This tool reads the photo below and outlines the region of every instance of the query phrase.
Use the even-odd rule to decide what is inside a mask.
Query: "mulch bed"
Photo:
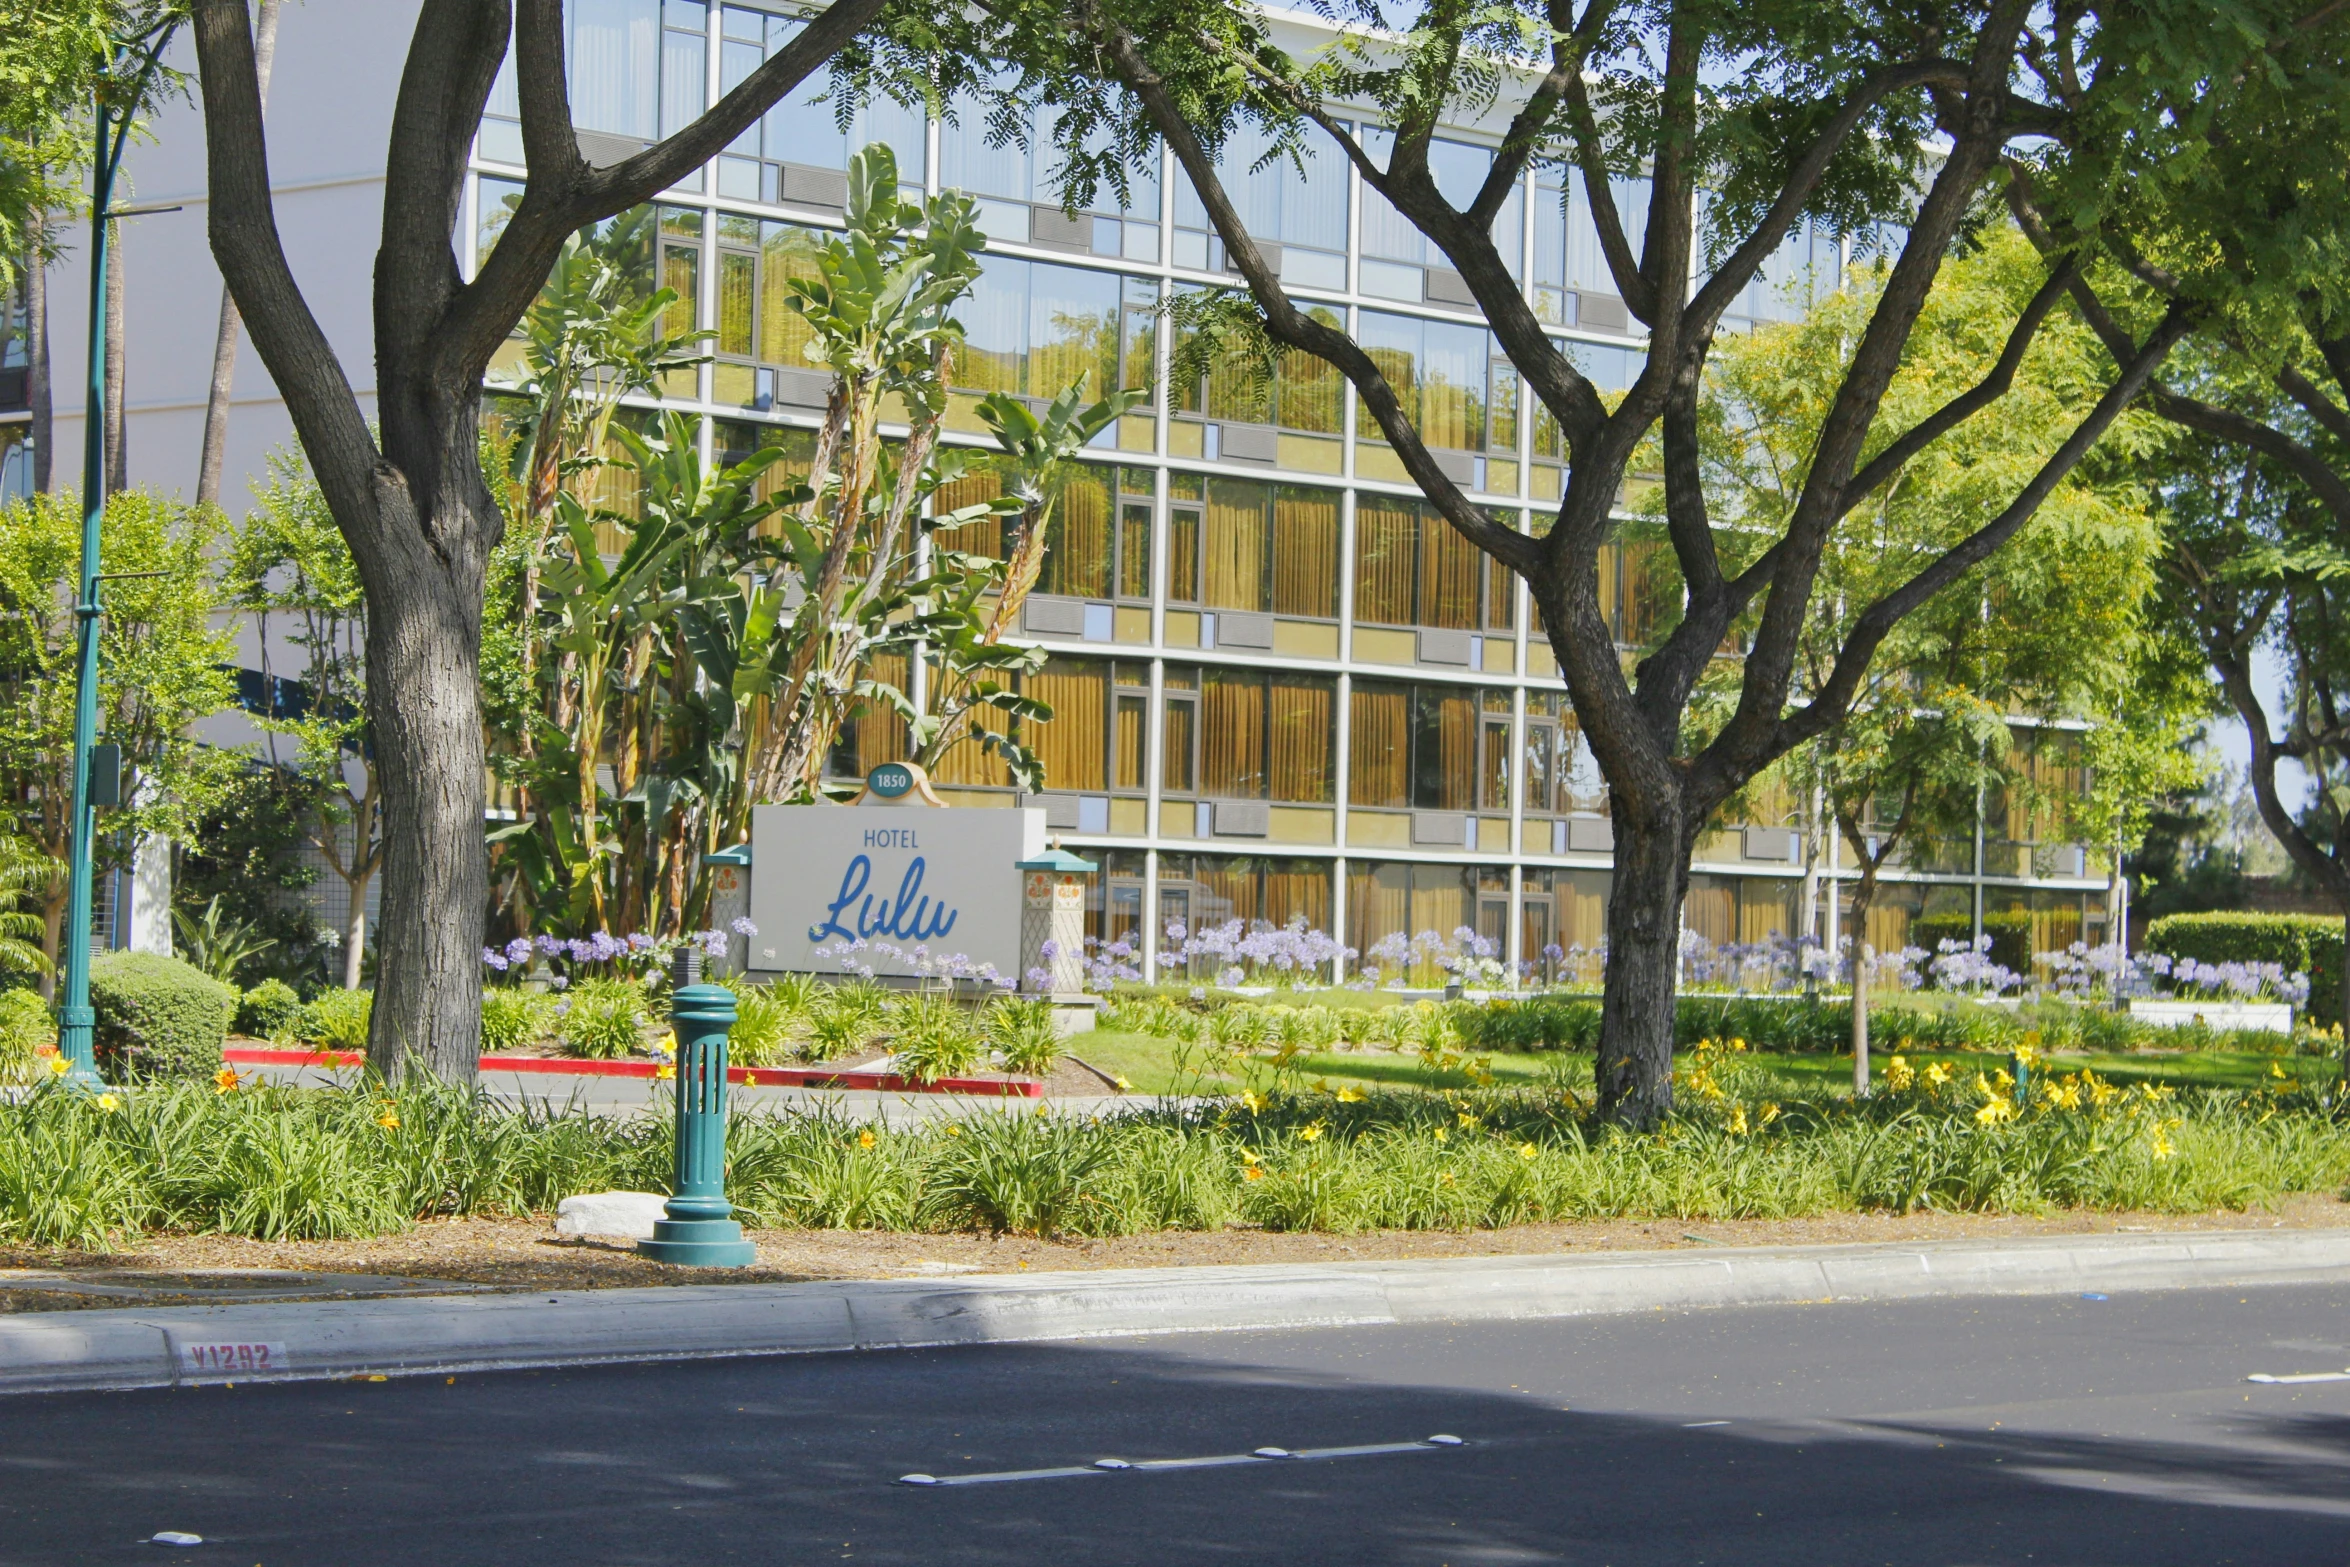
[[[247,1268],[406,1275],[524,1290],[937,1276],[961,1273],[1552,1254],[1604,1250],[1703,1249],[1710,1245],[1780,1245],[1917,1241],[2149,1231],[2326,1228],[2350,1225],[2350,1206],[2331,1196],[2305,1194],[2260,1211],[2175,1215],[2074,1211],[2042,1216],[1839,1214],[1792,1220],[1639,1220],[1534,1224],[1479,1231],[1384,1231],[1345,1237],[1236,1227],[1214,1232],[1166,1232],[1099,1240],[1056,1240],[988,1234],[781,1230],[753,1231],[760,1261],[754,1268],[709,1272],[642,1261],[623,1243],[555,1237],[549,1219],[450,1219],[423,1222],[402,1235],[355,1241],[264,1242],[216,1235],[158,1236],[113,1254],[0,1249],[0,1267],[112,1271]],[[118,1307],[120,1302],[0,1288],[0,1312]]]

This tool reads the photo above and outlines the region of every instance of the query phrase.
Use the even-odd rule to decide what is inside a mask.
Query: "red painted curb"
[[[987,1080],[949,1077],[927,1084],[896,1074],[802,1068],[728,1068],[728,1082],[748,1086],[824,1087],[889,1092],[954,1093],[992,1097],[1042,1098],[1043,1083],[1027,1079]],[[485,1071],[647,1079],[659,1076],[662,1064],[648,1061],[592,1060],[534,1057],[482,1056],[479,1065]],[[365,1056],[356,1052],[292,1050],[257,1047],[223,1047],[224,1062],[255,1065],[349,1067],[364,1064]]]

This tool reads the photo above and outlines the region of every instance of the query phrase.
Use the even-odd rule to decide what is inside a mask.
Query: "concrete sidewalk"
[[[2108,1237],[1567,1255],[1307,1266],[1239,1266],[966,1276],[948,1280],[827,1281],[788,1285],[712,1286],[34,1313],[0,1317],[0,1393],[144,1388],[222,1382],[455,1373],[574,1364],[1397,1323],[1547,1319],[1698,1307],[2320,1283],[2350,1279],[2350,1230],[2209,1232]]]

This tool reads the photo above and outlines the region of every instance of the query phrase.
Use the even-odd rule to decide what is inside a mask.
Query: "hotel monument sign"
[[[753,809],[749,917],[758,933],[748,939],[748,967],[755,972],[851,973],[848,961],[886,976],[909,969],[873,948],[925,949],[934,957],[961,954],[975,965],[991,964],[1008,984],[1019,980],[1022,880],[1016,865],[1045,851],[1046,821],[1040,809],[927,808],[929,791],[909,769],[895,764],[877,771],[866,794],[855,805],[763,806]]]

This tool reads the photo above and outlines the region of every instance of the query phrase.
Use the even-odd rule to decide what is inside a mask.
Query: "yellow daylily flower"
[[[1536,1145],[1530,1142],[1519,1144],[1517,1151],[1520,1158],[1524,1160],[1532,1160],[1537,1157],[1539,1151]]]
[[[876,1145],[876,1139],[874,1133],[869,1129],[862,1130],[857,1139],[858,1146],[863,1149],[870,1149]]]
[[[1440,1126],[1434,1129],[1433,1135],[1435,1142],[1444,1143],[1449,1139],[1446,1129]]]
[[[109,1092],[100,1094],[96,1101],[97,1106],[101,1111],[112,1112],[119,1108],[121,1102],[118,1096]]]
[[[386,1107],[376,1119],[376,1124],[385,1129],[395,1129],[402,1123],[396,1110]]]
[[[676,1073],[675,1065],[666,1063],[658,1068],[655,1075],[657,1081],[667,1081],[674,1080]]]
[[[1310,1142],[1318,1140],[1323,1134],[1324,1127],[1322,1123],[1318,1121],[1301,1129],[1298,1134],[1301,1141]]]
[[[1335,1096],[1338,1102],[1347,1104],[1363,1102],[1366,1097],[1361,1089],[1349,1086],[1341,1088]]]

